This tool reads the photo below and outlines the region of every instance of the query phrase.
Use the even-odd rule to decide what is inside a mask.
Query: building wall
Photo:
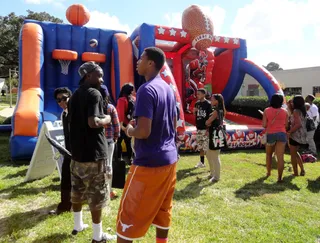
[[[271,72],[279,82],[283,84],[286,88],[285,91],[286,95],[292,95],[295,91],[297,92],[300,88],[302,91],[302,95],[305,96],[309,94],[313,94],[316,96],[320,97],[320,67],[312,67],[308,68],[303,68],[297,69],[283,70]],[[258,83],[255,79],[248,75],[246,75],[242,86],[240,91],[238,95],[241,96],[249,96],[254,93],[260,96],[265,96],[266,94],[262,89],[260,85],[255,88],[254,85],[258,85]],[[316,86],[318,90],[313,90]],[[291,88],[299,88],[295,90]]]

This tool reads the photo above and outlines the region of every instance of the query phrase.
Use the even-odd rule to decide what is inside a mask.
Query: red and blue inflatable
[[[249,74],[257,80],[265,90],[269,98],[275,93],[283,93],[277,81],[270,73],[247,58],[246,40],[207,34],[201,34],[193,40],[189,30],[149,24],[144,23],[133,31],[129,38],[125,32],[84,27],[77,21],[72,25],[26,20],[21,30],[19,44],[20,52],[18,101],[12,119],[12,133],[10,141],[11,155],[13,159],[27,159],[32,156],[43,121],[54,121],[59,119],[61,111],[54,99],[53,94],[54,89],[61,86],[67,86],[73,91],[78,87],[79,77],[77,72],[80,65],[86,61],[97,61],[104,70],[104,79],[115,103],[117,99],[122,85],[128,82],[134,83],[137,90],[144,81],[135,71],[136,62],[146,47],[157,46],[165,52],[168,61],[161,71],[162,77],[173,89],[180,108],[179,133],[181,151],[196,151],[194,120],[194,115],[187,113],[186,94],[188,79],[185,67],[197,57],[191,52],[204,51],[200,65],[191,64],[191,68],[202,68],[201,80],[196,82],[202,85],[211,93],[222,93],[227,104],[235,98],[241,87],[245,74]],[[251,148],[260,147],[260,138],[263,132],[260,120],[232,113],[228,113],[226,117],[229,143],[229,148]],[[210,40],[211,46],[204,50],[193,50],[203,39]],[[93,39],[97,40],[99,44],[95,47],[90,47],[89,42]],[[86,11],[86,19],[90,15]],[[200,72],[193,73],[196,77]],[[205,64],[205,69],[201,65]]]

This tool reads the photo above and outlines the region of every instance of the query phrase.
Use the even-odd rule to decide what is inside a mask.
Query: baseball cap
[[[98,68],[102,69],[101,68],[98,64],[94,63],[96,62],[89,61],[91,62],[87,62],[83,64],[79,67],[78,72],[81,78],[80,82],[79,83],[79,84],[83,83],[83,82],[85,78],[86,74],[90,73],[94,71]]]

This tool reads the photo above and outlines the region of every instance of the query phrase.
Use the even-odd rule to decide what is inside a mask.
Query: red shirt
[[[120,97],[117,102],[117,106],[116,107],[118,114],[119,122],[123,122],[124,125],[126,125],[130,122],[126,116],[126,115],[128,111],[128,99],[125,97]],[[133,99],[135,98],[133,97],[132,97]]]
[[[265,109],[265,112],[267,120],[267,131],[269,134],[280,133],[278,132],[286,133],[286,120],[288,119],[287,115],[287,111],[283,108],[276,109],[271,107]],[[272,122],[274,118],[274,122],[272,124]]]

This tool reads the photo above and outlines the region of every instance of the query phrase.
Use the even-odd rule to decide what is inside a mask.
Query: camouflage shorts
[[[106,202],[109,198],[109,185],[111,176],[107,173],[107,169],[106,161],[103,160],[95,162],[89,162],[83,163],[77,162],[72,160],[70,165],[71,171],[71,181],[72,185],[71,198],[72,203],[81,204],[87,202],[91,210],[99,210],[103,208],[106,204]]]
[[[196,138],[198,151],[199,150],[203,149],[205,152],[208,148],[208,134],[207,130],[197,130],[197,134]]]

